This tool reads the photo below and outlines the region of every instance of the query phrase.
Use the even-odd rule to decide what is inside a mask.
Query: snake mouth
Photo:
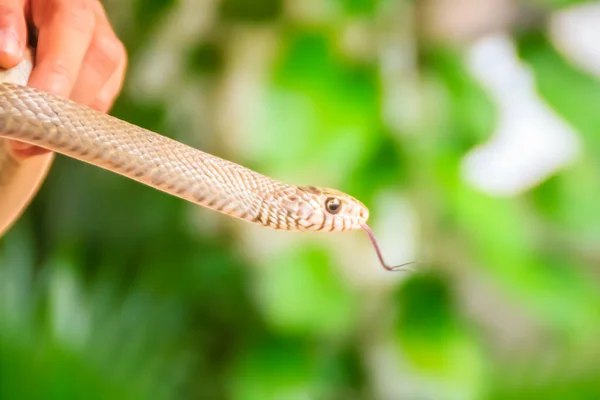
[[[367,222],[369,218],[369,211],[367,207],[360,205],[362,206],[358,208],[357,213],[355,210],[355,217],[356,221],[355,222],[356,228],[363,228],[363,227]]]
[[[360,209],[359,212],[359,218],[365,222],[368,220],[369,216],[369,211],[366,209]]]

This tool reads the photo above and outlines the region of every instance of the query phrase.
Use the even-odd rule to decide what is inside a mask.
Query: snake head
[[[360,229],[366,222],[369,216],[369,211],[361,202],[351,196],[333,189],[308,186],[288,186],[278,196],[279,209],[283,212],[275,218],[278,222],[273,221],[267,225],[275,228],[308,231],[323,231],[327,232]]]

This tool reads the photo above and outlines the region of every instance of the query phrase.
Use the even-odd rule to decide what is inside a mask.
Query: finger
[[[36,61],[36,66],[32,72],[29,82],[30,86],[64,97],[69,97],[78,75],[82,63],[92,38],[95,22],[93,3],[88,0],[31,0],[32,13],[34,24],[39,28]]]
[[[78,77],[71,94],[71,99],[80,103],[88,105],[94,100],[126,59],[126,53],[123,45],[114,33],[107,19],[103,9],[100,3],[96,3],[96,28],[92,38],[90,46],[84,58]]]
[[[31,145],[27,143],[10,140],[7,144],[11,155],[17,159],[23,159],[43,154],[50,152],[50,150],[43,148]]]
[[[117,96],[121,91],[125,75],[127,63],[126,56],[122,62],[106,84],[100,91],[95,99],[91,102],[90,106],[95,109],[105,113],[109,111],[113,104]]]
[[[27,33],[24,11],[24,0],[0,0],[0,67],[5,68],[11,68],[17,65],[21,60],[24,48],[27,41]]]
[[[16,66],[22,59],[27,41],[27,30],[23,0],[0,0],[0,67],[8,69]],[[24,143],[10,140],[6,144],[13,157],[24,158],[47,152],[47,150]]]

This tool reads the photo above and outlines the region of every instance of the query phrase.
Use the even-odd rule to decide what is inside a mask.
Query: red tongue
[[[381,264],[383,268],[389,271],[399,271],[405,269],[405,267],[409,265],[414,264],[414,262],[409,262],[405,263],[395,266],[390,266],[384,262],[384,260],[381,251],[373,233],[370,227],[365,224],[361,224],[361,226],[367,233],[374,247]]]

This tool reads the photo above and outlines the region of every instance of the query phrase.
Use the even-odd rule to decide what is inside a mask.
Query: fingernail
[[[13,31],[4,29],[6,30],[0,30],[0,51],[8,55],[13,56],[17,58],[21,58],[21,49],[20,42],[17,36]]]

